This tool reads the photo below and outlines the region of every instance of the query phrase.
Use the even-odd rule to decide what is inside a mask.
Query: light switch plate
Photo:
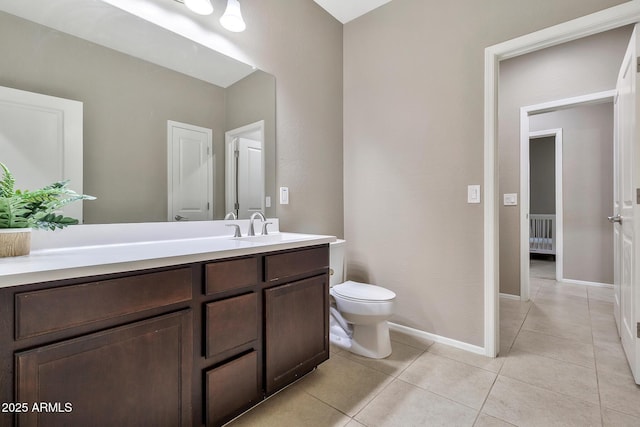
[[[517,193],[504,193],[503,198],[504,206],[517,206],[518,202],[518,197]]]
[[[280,187],[280,204],[289,204],[289,191],[288,187]]]
[[[467,202],[471,204],[476,204],[480,203],[480,185],[468,185],[468,197]]]
[[[265,207],[267,208],[271,207],[271,196],[266,196],[265,199]]]

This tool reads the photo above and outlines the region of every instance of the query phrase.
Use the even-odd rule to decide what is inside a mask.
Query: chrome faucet
[[[236,220],[237,218],[235,213],[233,212],[228,212],[224,218],[224,220]]]
[[[260,211],[256,211],[251,215],[248,233],[247,235],[250,236],[255,236],[254,225],[254,221],[256,217],[260,217],[261,221],[265,223],[266,219],[265,216]]]

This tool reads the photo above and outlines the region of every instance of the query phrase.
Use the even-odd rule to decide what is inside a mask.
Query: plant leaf
[[[7,167],[0,161],[0,169],[2,169],[3,176],[0,182],[0,197],[10,197],[14,195],[15,179]]]

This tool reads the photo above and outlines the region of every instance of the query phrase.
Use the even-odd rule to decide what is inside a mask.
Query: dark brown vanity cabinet
[[[329,250],[327,244],[308,248],[291,249],[186,265],[0,288],[0,403],[6,404],[0,415],[0,427],[16,425],[23,426],[220,426],[311,370],[329,357],[328,326],[328,272]]]
[[[262,385],[262,317],[260,293],[260,275],[262,260],[260,256],[219,261],[206,264],[205,270],[204,339],[204,403],[205,423],[208,427],[221,425],[257,403],[263,398]]]
[[[193,313],[190,305],[193,298],[193,268],[187,267],[153,272],[138,272],[133,275],[119,275],[91,281],[78,279],[46,284],[0,289],[0,401],[7,404],[0,416],[0,426],[192,426],[192,409]]]
[[[15,354],[16,368],[17,402],[29,402],[32,407],[23,414],[19,415],[20,426],[187,426],[191,425],[190,384],[184,381],[190,374],[192,320],[190,310],[184,310],[176,313],[155,317],[128,325]],[[42,413],[34,411],[32,405],[46,403]]]
[[[268,284],[286,282],[264,289],[265,323],[265,366],[266,378],[265,391],[268,396],[304,375],[329,358],[329,300],[328,251],[323,248],[313,248],[299,251],[271,255],[265,257],[265,273]]]

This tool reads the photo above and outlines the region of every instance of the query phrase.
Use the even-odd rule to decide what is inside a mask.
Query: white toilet
[[[379,286],[351,281],[345,281],[345,240],[338,240],[330,245],[330,265],[331,269],[330,286],[330,293],[335,303],[330,306],[330,339],[331,343],[341,348],[362,356],[378,359],[388,357],[392,352],[387,321],[393,313],[395,293],[389,290]]]

